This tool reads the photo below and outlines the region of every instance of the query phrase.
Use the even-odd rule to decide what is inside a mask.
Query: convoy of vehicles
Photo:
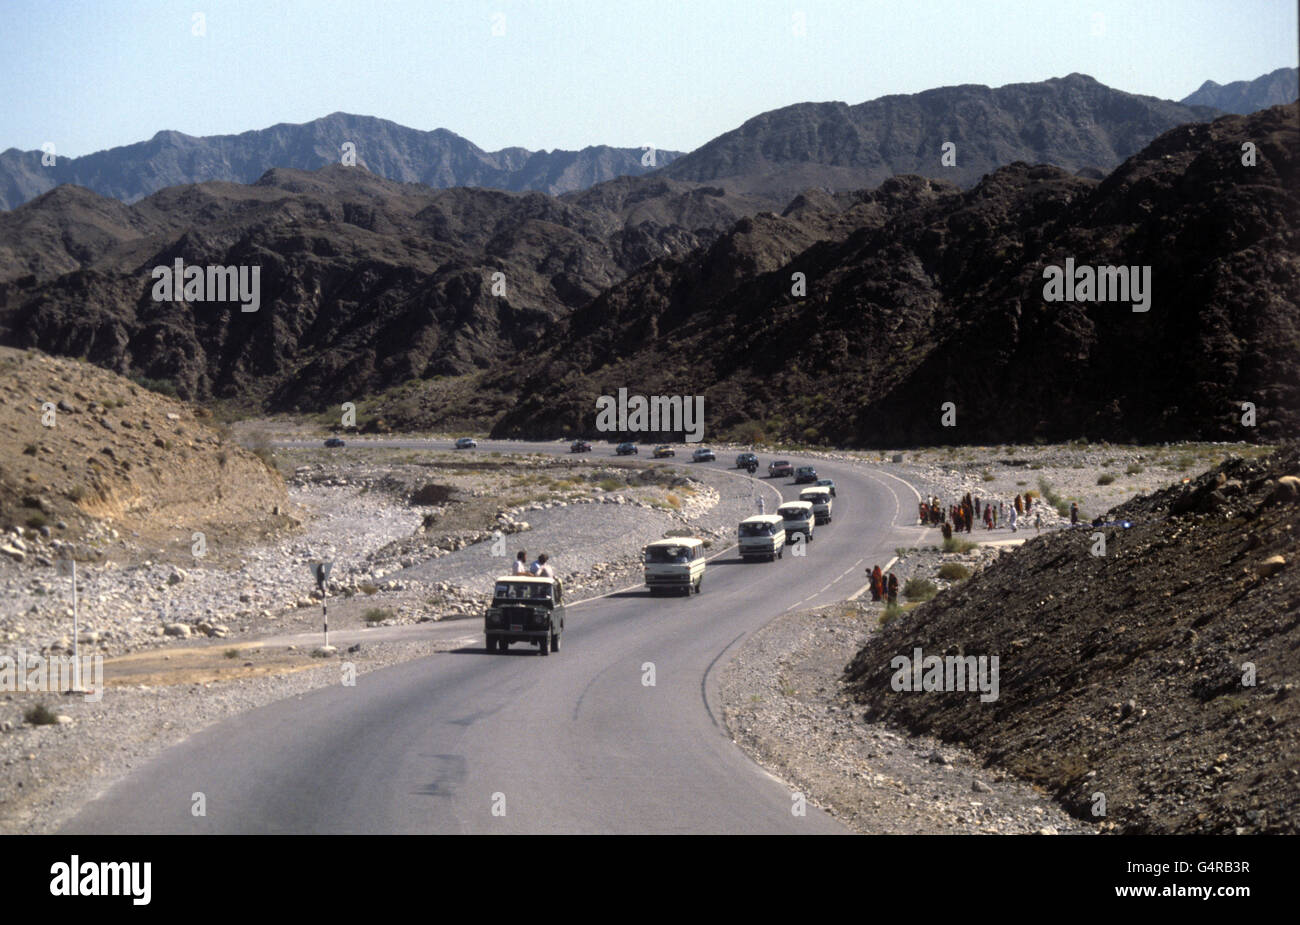
[[[565,613],[561,581],[556,578],[528,576],[503,576],[496,579],[492,601],[485,614],[486,647],[489,652],[504,653],[510,644],[516,642],[527,642],[538,646],[541,656],[560,651]]]
[[[660,590],[675,590],[689,595],[693,591],[700,594],[702,581],[706,566],[704,542],[700,539],[691,537],[677,537],[654,541],[644,548],[645,582],[652,594]]]
[[[802,534],[806,542],[811,542],[813,538],[815,516],[812,503],[805,500],[783,502],[777,509],[777,513],[783,519],[785,531],[788,537],[798,534]]]
[[[786,544],[786,536],[783,518],[777,514],[758,514],[741,521],[738,527],[738,547],[742,559],[764,558],[770,561],[783,557],[783,551]]]
[[[476,448],[478,444],[472,437],[463,437],[456,440],[455,445],[456,450],[463,449]]]
[[[832,519],[832,507],[833,503],[829,489],[821,486],[814,486],[801,490],[799,499],[812,503],[816,524],[830,523]]]
[[[565,615],[562,584],[557,578],[524,575],[496,578],[492,600],[485,613],[484,629],[488,652],[503,652],[514,642],[525,642],[537,646],[541,655],[560,651]],[[812,542],[815,525],[831,523],[836,488],[833,479],[820,479],[812,466],[795,467],[789,460],[774,460],[768,467],[770,477],[793,476],[797,484],[816,483],[800,491],[799,499],[781,502],[775,513],[749,516],[738,524],[737,545],[741,559],[774,561],[783,557],[785,547],[792,542]],[[705,541],[694,537],[672,537],[647,543],[643,551],[645,584],[652,594],[669,591],[700,594],[706,566]],[[757,455],[743,452],[736,457],[736,468],[755,472],[760,464]],[[695,462],[716,461],[715,452],[702,446],[692,453]],[[617,455],[638,455],[638,446],[628,440],[614,448]],[[591,452],[591,443],[577,438],[570,446],[571,453]],[[676,456],[671,445],[659,445],[653,452],[655,458]],[[471,448],[478,445],[469,437],[457,439],[456,448]],[[325,446],[342,446],[344,441],[330,437]]]

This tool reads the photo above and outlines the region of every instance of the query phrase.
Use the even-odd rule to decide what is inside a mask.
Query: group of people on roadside
[[[517,554],[513,569],[513,576],[530,576],[552,578],[556,577],[554,571],[548,563],[548,555],[544,553],[540,554],[532,564],[528,564],[526,551],[520,550]]]
[[[1041,530],[1041,510],[1035,511],[1035,498],[1030,492],[1023,495],[1017,494],[1012,502],[974,497],[969,492],[956,502],[945,507],[936,495],[918,504],[919,523],[940,526],[946,540],[955,532],[972,532],[975,523],[982,518],[987,531],[996,529],[1000,521],[1004,521],[1013,532],[1017,532],[1022,518],[1034,513],[1036,529]]]
[[[885,574],[878,564],[870,572],[870,588],[873,602],[878,602],[885,598],[889,604],[896,604],[899,587],[898,577],[891,571]]]

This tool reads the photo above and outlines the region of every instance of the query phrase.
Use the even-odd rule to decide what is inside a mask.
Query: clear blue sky
[[[0,0],[0,148],[32,150],[51,140],[65,157],[149,138],[163,128],[198,135],[240,132],[282,122],[304,122],[337,110],[373,115],[421,129],[448,128],[490,151],[513,144],[535,149],[577,148],[596,143],[689,150],[765,110],[803,101],[862,100],[960,83],[999,85],[1082,72],[1118,89],[1176,99],[1191,93],[1207,78],[1224,84],[1297,64],[1296,0],[1003,0],[840,0],[425,0],[319,0],[310,3],[269,0],[95,0]],[[205,15],[206,35],[192,35],[195,11]]]

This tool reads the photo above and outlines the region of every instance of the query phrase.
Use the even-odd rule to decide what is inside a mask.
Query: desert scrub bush
[[[613,478],[604,478],[597,484],[601,489],[607,492],[619,490],[625,487],[625,483]]]
[[[968,578],[970,574],[969,569],[960,563],[945,563],[940,566],[937,573],[938,577],[947,580],[962,580]]]
[[[995,476],[987,470],[982,472],[981,477],[984,482],[990,482],[995,480]]]
[[[39,448],[36,443],[28,443],[24,446],[23,455],[36,456]]]
[[[378,623],[393,617],[393,613],[390,609],[384,608],[370,608],[363,612],[363,618],[366,622],[371,624]]]
[[[234,648],[230,648],[223,652],[224,657],[228,659],[233,659],[238,658],[239,654],[238,650]]]
[[[365,595],[372,595],[378,592],[379,588],[371,582],[364,582],[358,585],[358,587]]]
[[[937,595],[938,589],[934,583],[928,580],[913,577],[907,580],[903,589],[903,594],[909,601],[928,601]]]
[[[896,603],[892,603],[886,605],[879,618],[879,624],[883,626],[887,625],[901,615],[903,611],[901,607]]]
[[[1109,473],[1105,473],[1097,478],[1097,484],[1101,486],[1112,484],[1115,480],[1115,476]]]
[[[975,542],[954,536],[944,539],[942,546],[943,552],[948,553],[965,553],[974,549],[979,545]]]
[[[38,530],[48,524],[48,521],[44,514],[38,512],[31,515],[26,519],[25,523],[28,528],[34,530]]]
[[[132,381],[140,386],[156,393],[175,398],[178,394],[175,384],[172,381],[164,379],[153,379],[140,376],[138,377],[132,377]]]
[[[45,703],[41,702],[34,705],[26,710],[24,714],[24,721],[32,725],[48,725],[57,723],[57,714],[48,707]]]
[[[665,495],[665,500],[668,506],[675,510],[679,511],[681,507],[681,499],[675,494],[670,492]]]
[[[1135,462],[1128,465],[1125,470],[1126,474],[1133,475],[1144,473],[1144,467]]]

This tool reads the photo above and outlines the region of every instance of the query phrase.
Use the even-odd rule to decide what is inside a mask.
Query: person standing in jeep
[[[541,553],[533,564],[530,569],[532,575],[537,577],[554,578],[555,574],[552,568],[548,563],[548,558],[547,554]]]

